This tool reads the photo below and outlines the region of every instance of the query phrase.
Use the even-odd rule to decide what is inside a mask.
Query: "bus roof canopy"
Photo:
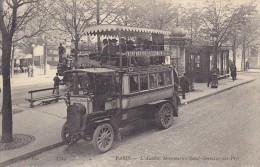
[[[149,34],[155,34],[170,35],[171,33],[171,31],[159,30],[155,29],[143,28],[126,26],[118,25],[114,25],[112,24],[108,25],[102,24],[104,25],[99,25],[86,28],[84,32],[85,32],[86,35],[97,35],[97,34],[105,36],[118,36],[120,31],[120,35],[123,36],[134,36],[140,34],[148,33]]]

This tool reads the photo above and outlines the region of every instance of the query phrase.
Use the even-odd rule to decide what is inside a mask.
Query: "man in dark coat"
[[[182,99],[185,99],[185,93],[188,93],[189,91],[189,81],[186,75],[186,74],[185,72],[183,77],[181,77],[180,82],[180,86],[182,90]]]
[[[59,62],[63,61],[62,60],[63,54],[65,53],[65,49],[62,45],[61,43],[60,46],[58,48],[59,58]]]
[[[108,55],[109,57],[108,53],[109,49],[108,50],[109,45],[108,47],[109,44],[107,39],[104,39],[103,42],[103,48],[101,54],[101,62],[102,64],[107,63],[108,59]]]
[[[236,67],[234,64],[230,66],[231,75],[233,82],[236,78],[237,72]]]
[[[56,93],[59,94],[59,86],[61,81],[59,77],[58,78],[58,73],[56,73],[56,75],[53,80],[54,82],[54,88],[55,88],[54,90],[53,88],[53,93],[54,95],[55,91],[56,90]]]

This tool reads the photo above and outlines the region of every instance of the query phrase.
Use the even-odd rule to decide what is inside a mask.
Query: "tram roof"
[[[143,33],[150,34],[155,34],[170,35],[171,33],[171,31],[160,30],[156,29],[144,28],[127,26],[112,24],[101,24],[103,25],[98,25],[90,27],[89,27],[84,30],[85,34],[90,35],[97,35],[97,34],[105,36],[118,36],[120,31],[122,36],[134,36],[140,34],[145,34]]]
[[[77,69],[65,71],[67,73],[85,73],[83,72],[88,73],[112,73],[116,71],[111,69],[105,68],[87,68],[85,69]]]

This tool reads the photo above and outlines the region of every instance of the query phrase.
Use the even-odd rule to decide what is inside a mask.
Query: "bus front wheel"
[[[108,123],[104,123],[99,125],[97,125],[99,126],[95,129],[93,137],[93,144],[94,148],[97,152],[102,153],[106,152],[111,148],[114,141],[114,130],[112,126]]]
[[[155,121],[158,126],[163,129],[166,129],[172,126],[173,122],[173,108],[171,104],[169,103],[164,103],[161,105],[159,110],[155,112]]]

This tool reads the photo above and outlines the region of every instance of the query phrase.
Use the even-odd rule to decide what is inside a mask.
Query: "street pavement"
[[[35,156],[40,153],[48,150],[55,147],[62,145],[62,141],[60,136],[60,132],[63,124],[66,120],[66,106],[63,100],[59,102],[50,104],[45,106],[38,106],[34,108],[29,108],[29,103],[19,104],[12,107],[24,110],[20,113],[13,115],[13,134],[28,134],[34,136],[35,140],[30,144],[20,148],[12,150],[6,151],[0,151],[0,166],[6,166],[9,164],[22,160],[35,160],[29,158]],[[216,94],[224,91],[229,90],[234,87],[250,82],[255,79],[246,75],[239,72],[237,80],[233,82],[230,78],[221,80],[219,82],[219,87],[216,89],[212,89],[207,87],[206,83],[194,83],[195,91],[188,94],[185,100],[182,100],[183,107],[190,103],[203,98],[216,95]],[[77,151],[82,152],[93,155],[93,149],[83,150],[79,144],[70,151],[75,155]],[[35,79],[36,81],[27,82],[26,84],[36,84],[39,79]],[[65,160],[61,157],[56,157],[58,162]],[[46,79],[46,83],[51,83],[50,79]],[[51,79],[55,75],[50,75]],[[93,148],[88,145],[87,148]],[[105,155],[104,154],[99,156],[101,157]],[[1,124],[2,119],[1,118],[0,123]],[[0,135],[2,130],[0,129]],[[260,72],[258,71],[252,71],[255,72]],[[112,152],[115,150],[111,150]]]

